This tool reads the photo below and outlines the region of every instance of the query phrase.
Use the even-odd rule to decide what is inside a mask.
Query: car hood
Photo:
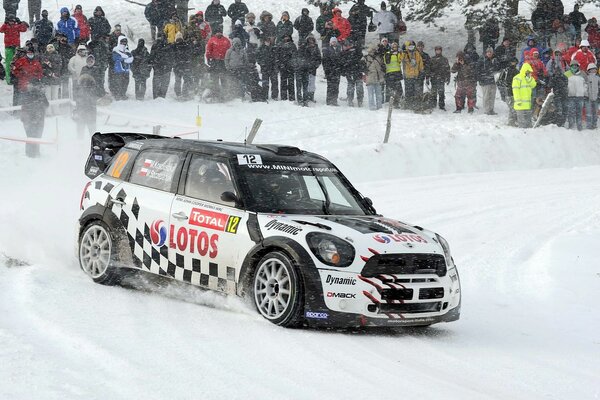
[[[346,241],[354,247],[356,252],[355,260],[350,266],[342,269],[359,273],[368,259],[377,254],[437,254],[444,255],[443,249],[436,239],[435,233],[395,220],[379,216],[349,216],[329,215],[325,216],[299,215],[259,214],[258,219],[263,237],[284,236],[293,239],[302,245],[313,256],[307,246],[306,235],[312,232],[318,232],[333,235]]]

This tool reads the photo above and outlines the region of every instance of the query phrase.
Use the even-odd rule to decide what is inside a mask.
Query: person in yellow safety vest
[[[417,86],[420,82],[419,77],[424,70],[424,65],[422,57],[419,51],[416,50],[416,46],[414,41],[407,41],[405,44],[405,49],[402,55],[402,64],[405,81],[405,89],[406,107],[409,109],[414,109],[420,99],[416,98],[418,92],[417,90]]]
[[[386,96],[389,102],[391,96],[394,98],[394,107],[398,107],[399,101],[403,95],[402,81],[403,77],[401,69],[402,54],[399,50],[399,44],[394,42],[391,46],[391,50],[386,53],[384,57],[386,72],[385,78],[386,82]]]
[[[533,70],[530,64],[524,63],[519,73],[513,78],[512,85],[514,104],[513,108],[516,112],[518,125],[521,128],[532,128],[532,93],[537,84],[532,75]]]

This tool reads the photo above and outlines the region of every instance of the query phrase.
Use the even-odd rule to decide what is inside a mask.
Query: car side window
[[[164,191],[170,191],[172,187],[177,167],[181,160],[180,156],[174,153],[154,151],[142,151],[135,161],[129,181],[134,184],[137,184]]]
[[[111,161],[110,166],[105,174],[117,179],[122,179],[126,178],[128,174],[131,169],[138,151],[130,149],[122,148],[118,153]]]
[[[215,160],[199,155],[193,155],[190,162],[187,175],[184,194],[187,196],[219,204],[227,205],[231,206],[232,204],[221,200],[221,195],[228,191],[236,194],[229,167],[225,162]]]

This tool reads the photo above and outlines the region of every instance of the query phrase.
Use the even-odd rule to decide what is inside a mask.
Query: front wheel
[[[253,284],[253,291],[255,304],[261,315],[274,324],[288,327],[299,326],[302,322],[302,317],[304,294],[299,274],[286,254],[277,251],[269,253],[260,260],[254,275]]]
[[[87,225],[80,238],[79,243],[79,257],[80,265],[84,272],[89,276],[97,283],[110,285],[118,283],[120,276],[118,272],[118,268],[114,266],[114,253],[115,251],[114,242],[107,225],[100,221],[95,221]]]

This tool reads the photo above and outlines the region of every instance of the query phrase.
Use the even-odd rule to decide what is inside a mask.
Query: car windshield
[[[255,164],[239,165],[240,176],[246,187],[245,201],[248,209],[255,212],[297,214],[328,215],[366,215],[370,213],[356,191],[341,176],[335,167],[328,165],[278,163],[274,164]]]

